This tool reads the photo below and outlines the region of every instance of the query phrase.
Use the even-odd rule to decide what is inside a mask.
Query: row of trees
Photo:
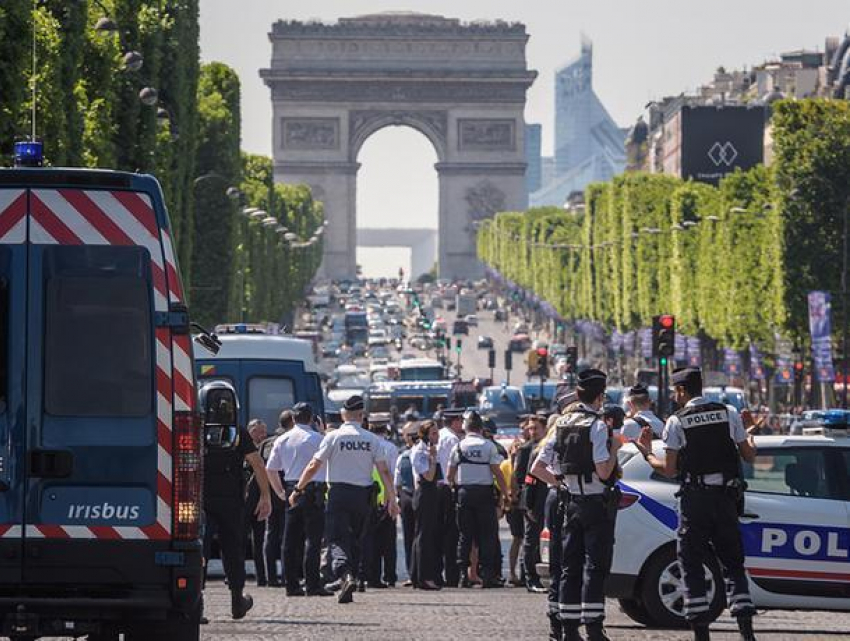
[[[44,142],[48,165],[96,167],[151,173],[158,177],[166,198],[185,284],[194,316],[206,323],[239,318],[280,320],[290,308],[317,267],[322,246],[318,239],[308,246],[285,241],[279,232],[238,215],[245,207],[262,208],[305,240],[321,225],[322,208],[311,200],[307,188],[273,186],[270,159],[243,156],[240,150],[239,78],[227,66],[215,63],[201,67],[199,60],[198,0],[13,0],[0,4],[0,151],[4,165],[11,157],[12,143],[34,131]]]
[[[674,313],[683,332],[711,337],[726,346],[740,348],[752,342],[771,348],[777,333],[801,343],[808,333],[807,292],[814,289],[830,290],[838,301],[842,260],[842,224],[850,199],[850,106],[846,101],[806,100],[775,104],[772,119],[774,163],[727,176],[717,188],[662,175],[624,174],[607,183],[592,185],[586,190],[584,211],[570,212],[555,208],[540,208],[521,213],[501,213],[483,224],[478,235],[479,258],[512,280],[553,304],[563,318],[597,320],[609,328],[624,331],[648,326],[656,313]]]

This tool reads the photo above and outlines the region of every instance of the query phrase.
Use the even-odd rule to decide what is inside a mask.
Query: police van
[[[197,640],[199,636],[202,555],[199,537],[201,462],[200,423],[197,415],[188,317],[161,189],[154,177],[101,170],[19,168],[0,171],[0,413],[0,634],[16,639],[87,634],[96,639],[150,639]],[[16,145],[16,151],[38,164],[39,144]]]
[[[269,334],[259,325],[237,324],[215,328],[221,344],[219,352],[215,354],[205,352],[197,354],[196,366],[199,383],[215,380],[223,380],[233,385],[240,400],[240,424],[244,426],[252,419],[258,418],[265,422],[270,433],[277,429],[280,412],[300,402],[309,402],[318,415],[324,414],[324,398],[311,342],[282,335]]]
[[[744,464],[744,477],[748,486],[740,525],[752,598],[756,608],[837,610],[850,612],[850,440],[844,432],[820,428],[804,436],[756,436],[757,456],[753,464]],[[624,474],[620,482],[623,496],[617,518],[613,565],[606,589],[607,596],[618,598],[625,613],[637,622],[650,625],[683,626],[684,584],[676,558],[677,500],[678,482],[655,473],[632,445],[625,445],[619,455]],[[724,590],[720,567],[706,567],[711,607],[715,614],[724,608]],[[663,442],[657,439],[652,446],[657,456],[662,454]]]

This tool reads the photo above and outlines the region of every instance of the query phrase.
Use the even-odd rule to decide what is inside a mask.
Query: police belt
[[[605,501],[608,497],[606,493],[592,494],[573,494],[566,491],[566,500],[573,502]]]

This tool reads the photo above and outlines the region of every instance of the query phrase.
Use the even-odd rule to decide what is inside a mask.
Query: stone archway
[[[434,146],[438,156],[439,196],[439,268],[441,277],[473,277],[483,273],[476,257],[473,223],[504,209],[525,208],[524,110],[527,90],[537,75],[526,67],[525,49],[528,38],[524,25],[500,22],[463,24],[455,19],[412,13],[387,13],[339,20],[336,24],[277,22],[270,35],[273,47],[271,67],[260,72],[272,93],[275,177],[278,182],[304,182],[321,194],[329,224],[325,238],[324,274],[333,278],[354,277],[356,266],[356,198],[357,154],[368,137],[385,126],[407,125],[423,133]]]

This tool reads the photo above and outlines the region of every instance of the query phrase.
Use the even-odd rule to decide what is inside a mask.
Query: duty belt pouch
[[[747,483],[742,479],[733,479],[727,486],[728,490],[731,494],[735,502],[737,515],[740,517],[744,515],[745,511],[745,495],[747,487]]]
[[[616,517],[620,501],[622,497],[622,492],[619,487],[615,485],[615,486],[606,488],[603,493],[606,512],[606,516],[610,519],[614,519]]]

